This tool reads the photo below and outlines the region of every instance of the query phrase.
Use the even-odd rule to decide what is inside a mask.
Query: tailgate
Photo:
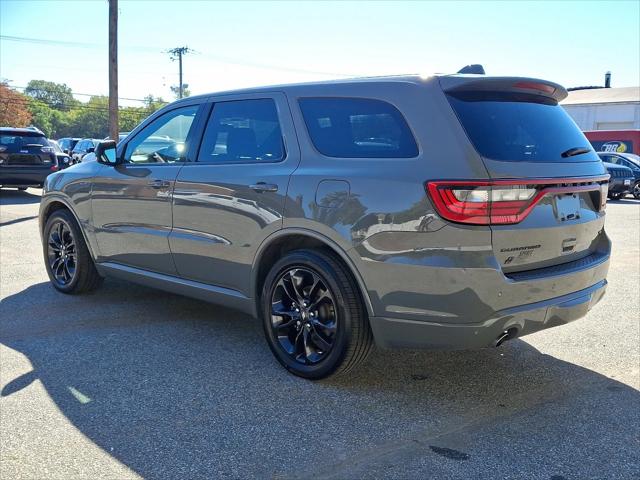
[[[606,243],[604,235],[604,208],[608,176],[602,163],[586,138],[557,101],[566,94],[558,85],[533,79],[502,79],[498,81],[475,79],[468,84],[459,83],[446,92],[449,101],[472,143],[482,158],[490,178],[486,185],[467,187],[474,193],[456,193],[477,202],[484,200],[488,205],[494,253],[505,273],[538,269],[570,262],[598,253],[598,248]]]

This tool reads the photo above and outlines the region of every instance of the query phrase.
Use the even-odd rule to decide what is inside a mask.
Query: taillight
[[[51,172],[52,171],[54,171],[54,172],[59,170],[59,166],[56,164],[55,164],[50,167]]]
[[[600,209],[603,209],[603,195],[605,203],[608,176],[576,179],[544,179],[516,180],[476,181],[435,181],[427,182],[426,187],[436,210],[441,217],[452,222],[480,225],[516,224],[525,219],[541,198],[550,193],[564,194],[585,191],[600,191]]]

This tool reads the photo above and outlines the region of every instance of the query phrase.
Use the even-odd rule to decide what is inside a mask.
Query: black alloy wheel
[[[277,281],[271,295],[271,327],[281,346],[293,360],[304,365],[314,364],[325,358],[333,347],[337,328],[337,311],[334,297],[326,284],[317,273],[307,268],[295,267],[284,272]]]
[[[80,228],[72,213],[68,210],[61,208],[52,213],[46,220],[43,232],[43,253],[47,272],[53,286],[59,291],[66,294],[77,294],[92,291],[101,285],[103,278],[99,275]]]
[[[317,380],[333,375],[340,375],[350,371],[367,357],[373,346],[373,337],[363,300],[353,277],[343,261],[333,253],[325,250],[302,249],[286,253],[271,267],[264,280],[260,297],[260,311],[267,343],[275,357],[289,372],[304,378]]]
[[[52,225],[49,231],[47,242],[47,257],[51,273],[54,281],[63,287],[68,286],[75,278],[77,267],[77,256],[76,243],[72,232],[68,224],[62,219],[57,219]]]
[[[636,182],[632,190],[632,193],[635,199],[640,199],[640,181],[638,182]]]

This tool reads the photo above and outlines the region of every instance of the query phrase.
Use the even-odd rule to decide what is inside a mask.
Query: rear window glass
[[[524,94],[481,92],[463,92],[447,95],[451,104],[476,149],[483,157],[503,161],[550,162],[579,162],[599,160],[586,138],[563,108],[554,99]],[[564,157],[563,153],[576,148],[589,148],[587,153]]]
[[[299,101],[303,116],[312,141],[317,150],[325,156],[349,158],[411,158],[418,155],[418,148],[414,138],[402,114],[392,105],[381,100],[352,98],[304,98]]]
[[[30,149],[39,149],[44,146],[48,147],[50,146],[46,137],[40,135],[36,135],[25,133],[12,133],[8,134],[2,133],[0,136],[0,152],[11,153],[18,153],[22,151],[30,151]]]

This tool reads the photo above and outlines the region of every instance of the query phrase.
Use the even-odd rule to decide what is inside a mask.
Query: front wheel
[[[48,275],[53,286],[59,291],[69,294],[76,294],[94,290],[101,284],[103,279],[98,273],[79,227],[72,214],[66,210],[57,210],[50,216],[45,225],[43,237],[43,246],[45,263]]]
[[[341,262],[331,255],[316,250],[298,250],[285,255],[270,270],[263,285],[261,310],[264,330],[269,345],[277,360],[293,374],[310,379],[320,379],[328,376],[346,373],[366,358],[373,344],[372,335],[365,310],[353,280]]]

